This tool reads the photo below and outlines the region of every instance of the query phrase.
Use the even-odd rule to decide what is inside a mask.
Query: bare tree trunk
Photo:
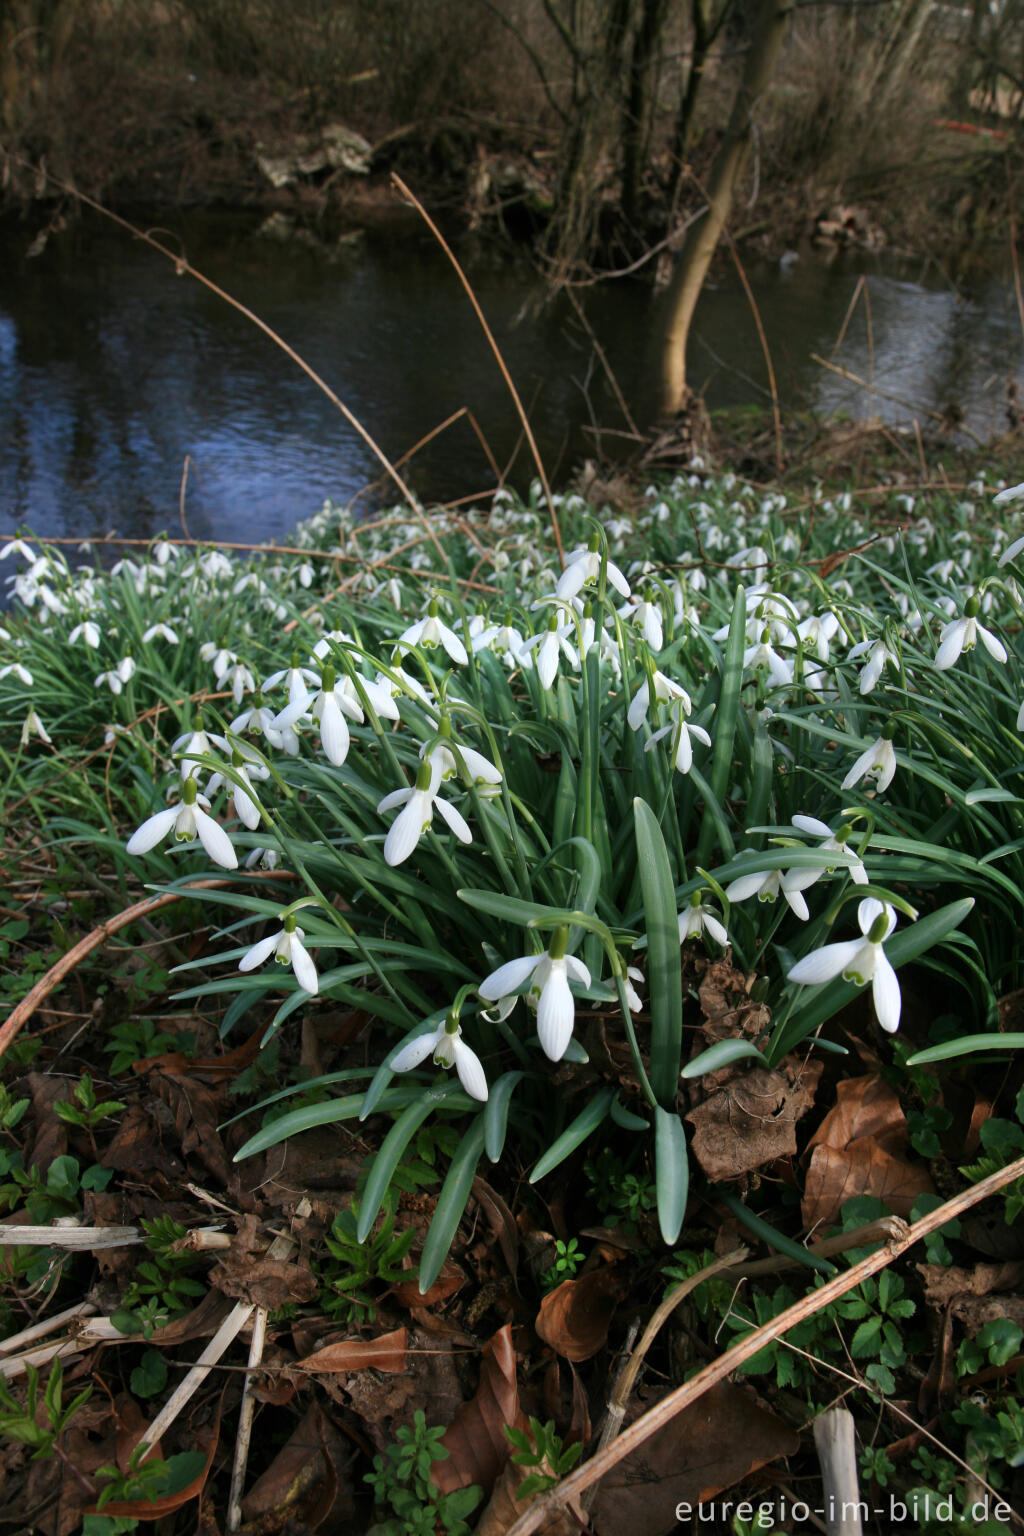
[[[707,191],[708,205],[704,216],[692,226],[681,251],[667,293],[659,340],[659,410],[663,418],[677,414],[687,402],[686,348],[694,310],[717,244],[727,220],[749,148],[754,107],[772,78],[792,6],[792,0],[761,0],[757,22],[728,126],[712,166]]]

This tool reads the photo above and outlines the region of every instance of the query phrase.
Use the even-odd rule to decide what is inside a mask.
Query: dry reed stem
[[[124,927],[198,891],[228,887],[234,882],[228,879],[215,878],[195,882],[177,891],[147,898],[98,926],[63,956],[33,987],[8,1016],[0,1028],[0,1057],[39,1005],[81,961]],[[281,873],[276,872],[252,872],[250,879],[281,879]]]
[[[550,487],[536,441],[520,397],[503,357],[470,283],[454,254],[435,223],[421,203],[394,171],[391,176],[392,183],[423,219],[453,266],[465,290],[496,359],[503,378],[510,393],[530,448],[546,499],[560,565],[564,568],[565,560],[559,525]]]
[[[537,1497],[509,1529],[505,1536],[532,1536],[557,1509],[582,1493],[681,1412],[769,1343],[820,1312],[867,1278],[887,1267],[913,1245],[971,1207],[1024,1176],[1024,1156],[970,1188],[955,1195],[907,1229],[905,1237],[892,1242],[824,1284],[745,1337],[634,1421],[615,1441],[564,1478],[555,1488]]]

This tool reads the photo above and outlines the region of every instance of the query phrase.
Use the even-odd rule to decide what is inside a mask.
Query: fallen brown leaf
[[[403,1373],[407,1367],[408,1330],[403,1327],[373,1339],[342,1339],[328,1344],[315,1352],[296,1362],[296,1369],[314,1373],[330,1372],[335,1373],[363,1370],[369,1368],[388,1373]]]
[[[759,1405],[750,1391],[721,1381],[667,1423],[603,1478],[592,1513],[598,1536],[622,1536],[623,1532],[642,1532],[644,1536],[664,1536],[676,1528],[676,1506],[710,1500],[772,1460],[797,1453],[800,1438],[793,1429]],[[637,1393],[640,1411],[646,1410],[664,1393]]]
[[[536,1332],[556,1353],[573,1363],[590,1359],[605,1343],[612,1316],[625,1287],[614,1266],[603,1266],[575,1279],[568,1279],[543,1298],[535,1324]]]
[[[438,1278],[426,1293],[421,1293],[414,1269],[410,1268],[410,1280],[394,1283],[390,1288],[390,1293],[400,1305],[408,1308],[427,1309],[438,1304],[461,1289],[466,1279],[465,1272],[459,1264],[449,1257],[445,1260]]]
[[[186,1503],[200,1496],[204,1489],[218,1444],[221,1409],[223,1398],[218,1403],[212,1425],[205,1432],[208,1436],[205,1465],[197,1476],[184,1488],[173,1494],[135,1500],[112,1500],[105,1504],[102,1513],[112,1518],[126,1518],[144,1521],[154,1521],[173,1513]],[[145,1438],[146,1421],[139,1414],[140,1423],[118,1439],[118,1464],[124,1469],[135,1445]],[[143,1461],[157,1459],[155,1449],[147,1454]],[[85,1512],[93,1515],[98,1512],[93,1506]]]
[[[795,1125],[812,1104],[822,1063],[795,1064],[787,1061],[774,1070],[758,1067],[732,1072],[727,1081],[684,1117],[694,1125],[692,1151],[707,1177],[713,1181],[731,1181],[780,1158],[795,1156],[797,1149]]]
[[[1012,1289],[1024,1281],[1024,1264],[1017,1262],[991,1264],[978,1264],[970,1269],[954,1265],[948,1266],[920,1263],[915,1266],[922,1277],[927,1302],[938,1308],[945,1307],[949,1302],[962,1295],[983,1296]]]
[[[840,1081],[836,1088],[836,1103],[827,1113],[808,1144],[809,1148],[824,1145],[841,1150],[858,1138],[871,1137],[882,1150],[895,1154],[902,1152],[907,1146],[907,1130],[905,1117],[896,1092],[877,1074],[871,1073],[861,1077]]]
[[[441,1443],[450,1453],[448,1460],[435,1463],[431,1474],[440,1493],[447,1493],[474,1483],[489,1491],[507,1462],[512,1449],[503,1432],[505,1426],[522,1424],[516,1370],[516,1358],[510,1325],[504,1325],[482,1349],[480,1376],[475,1397],[461,1405]]]
[[[504,1536],[526,1508],[529,1500],[520,1502],[514,1495],[530,1469],[508,1462],[494,1486],[493,1492],[475,1527],[476,1536]],[[539,1536],[579,1536],[588,1524],[585,1514],[577,1501],[573,1501],[577,1513],[571,1513],[568,1507],[558,1508],[538,1529]]]
[[[808,1230],[836,1222],[842,1204],[856,1196],[871,1195],[882,1200],[894,1214],[909,1218],[912,1206],[920,1194],[935,1192],[927,1167],[909,1163],[884,1151],[872,1137],[862,1137],[842,1149],[821,1145],[814,1148],[807,1172],[801,1210],[803,1223]]]
[[[232,1172],[218,1129],[220,1117],[220,1096],[205,1084],[187,1076],[153,1071],[148,1080],[155,1094],[171,1109],[185,1156],[196,1155],[204,1165],[225,1188],[230,1188]]]
[[[355,1513],[353,1486],[349,1470],[352,1454],[332,1422],[318,1405],[313,1404],[298,1424],[285,1445],[241,1501],[243,1519],[263,1530],[277,1530],[285,1522],[274,1518],[287,1513],[293,1521],[291,1529],[315,1529],[331,1517],[331,1530],[350,1530]]]

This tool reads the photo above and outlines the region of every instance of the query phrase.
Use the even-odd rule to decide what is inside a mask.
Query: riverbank
[[[0,81],[5,159],[3,197],[41,231],[56,206],[62,218],[72,209],[61,188],[75,187],[114,207],[257,209],[291,222],[301,235],[328,241],[355,227],[400,224],[410,216],[389,178],[397,171],[434,210],[477,237],[529,250],[543,265],[567,195],[562,181],[572,109],[559,73],[561,45],[542,16],[435,4],[412,25],[385,6],[364,18],[355,4],[326,12],[311,3],[290,11],[287,39],[272,8],[171,0],[164,7],[56,7],[56,19],[18,31],[8,45],[12,66]],[[951,277],[1005,258],[1014,179],[1013,124],[980,110],[981,97],[958,98],[956,39],[936,28],[918,62],[913,93],[893,82],[866,101],[870,69],[881,70],[887,40],[869,34],[854,46],[835,20],[802,16],[795,25],[759,114],[757,145],[732,222],[744,249],[773,259],[812,240],[824,250],[914,250]],[[595,152],[586,174],[597,205],[591,261],[596,270],[629,266],[656,280],[668,259],[667,247],[697,207],[732,94],[744,39],[726,32],[710,47],[687,126],[684,159],[673,139],[678,83],[669,62],[648,64],[661,94],[652,102],[642,172],[630,191],[614,141]],[[862,72],[835,79],[839,59],[853,53]],[[665,35],[687,61],[693,40]]]

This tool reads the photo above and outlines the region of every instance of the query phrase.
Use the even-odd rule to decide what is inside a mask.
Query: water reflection
[[[0,231],[0,532],[24,522],[51,536],[143,535],[179,528],[179,494],[187,458],[186,517],[192,535],[256,541],[280,537],[327,496],[345,503],[380,474],[368,448],[304,375],[247,320],[138,242],[86,216],[31,261],[17,226]],[[187,221],[179,232],[194,263],[265,319],[325,378],[394,459],[448,417],[468,405],[502,468],[514,459],[513,479],[523,485],[532,474],[504,384],[461,288],[437,249],[410,236],[368,236],[338,260],[257,240],[253,221],[234,216]],[[968,431],[984,437],[1004,427],[1007,386],[1022,374],[1021,331],[1011,284],[992,282],[966,296],[873,266],[863,295],[847,317],[859,275],[855,267],[805,257],[793,265],[751,273],[784,404],[925,424],[956,406]],[[525,401],[553,479],[589,450],[585,428],[594,421],[622,426],[591,348],[567,306],[547,307],[518,322],[535,289],[530,274],[497,264],[473,270],[474,285]],[[766,398],[765,368],[747,301],[737,281],[728,281],[704,294],[695,329],[692,373],[712,407]],[[619,284],[591,291],[587,313],[628,398],[638,391],[651,301],[647,289]],[[488,489],[494,479],[486,454],[465,417],[425,448],[406,473],[425,498],[446,499]],[[831,373],[810,358],[832,354],[846,318],[845,335],[832,360],[865,384]]]

